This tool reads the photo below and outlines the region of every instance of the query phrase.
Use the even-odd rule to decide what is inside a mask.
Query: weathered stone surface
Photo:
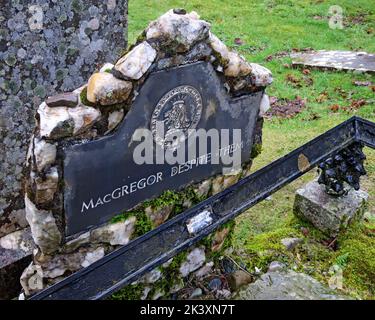
[[[79,101],[78,96],[76,93],[72,92],[70,93],[63,93],[55,95],[56,96],[48,97],[45,101],[45,102],[48,106],[49,107],[76,107]]]
[[[303,239],[297,238],[283,238],[282,240],[281,238],[281,242],[285,247],[286,249],[290,251],[297,247],[297,246],[303,242]]]
[[[55,144],[49,143],[44,140],[40,139],[34,139],[34,155],[37,168],[39,172],[42,172],[46,167],[51,165],[55,163],[57,150]]]
[[[26,194],[25,199],[26,218],[30,225],[33,238],[35,243],[39,246],[43,253],[47,254],[52,253],[58,250],[62,237],[59,231],[52,213],[45,210],[39,210],[30,200]]]
[[[341,295],[334,291],[326,287],[311,277],[305,274],[295,272],[290,270],[286,272],[269,272],[261,276],[261,278],[255,282],[249,285],[239,292],[234,298],[236,300],[346,300],[348,297]]]
[[[269,265],[268,272],[273,272],[280,271],[286,268],[286,265],[278,261],[274,261]]]
[[[230,54],[229,50],[225,44],[216,36],[212,33],[210,31],[209,36],[209,43],[214,51],[218,54],[220,55],[220,61],[223,66],[226,66],[229,62],[230,58]]]
[[[243,286],[250,283],[252,280],[252,278],[250,274],[242,270],[238,270],[231,274],[230,274],[228,279],[229,285],[232,291],[236,291],[240,289]]]
[[[39,107],[38,111],[40,118],[40,136],[50,139],[57,139],[76,135],[80,134],[91,127],[100,117],[101,115],[100,111],[94,108],[82,105],[74,108],[61,107],[49,108],[44,102]]]
[[[273,79],[272,74],[270,70],[258,64],[254,63],[250,63],[251,73],[251,79],[252,85],[254,85],[260,87],[264,87],[268,86],[273,83]]]
[[[86,267],[90,266],[93,263],[99,260],[104,257],[105,253],[105,252],[104,248],[97,248],[97,249],[91,252],[87,252],[84,258],[84,260],[81,264],[81,266],[85,268]]]
[[[214,195],[220,192],[224,189],[223,186],[224,177],[222,176],[218,176],[212,180],[212,192],[211,190],[212,195]]]
[[[364,52],[342,51],[335,51],[319,50],[321,51],[306,52],[302,52],[294,53],[290,56],[293,58],[292,64],[298,66],[302,65],[305,66],[323,68],[342,70],[351,71],[362,72],[375,73],[375,54],[371,54]]]
[[[162,70],[177,66],[195,62],[204,60],[206,61],[210,60],[212,51],[211,47],[206,44],[201,42],[192,47],[190,51],[184,54],[178,54],[171,57],[160,59],[157,63],[156,70]]]
[[[31,263],[24,271],[22,274],[20,279],[21,285],[26,295],[30,295],[43,289],[44,288],[43,279],[43,272],[41,266]]]
[[[41,204],[46,203],[52,201],[56,192],[58,188],[59,175],[56,167],[52,167],[43,177],[39,176],[34,178],[35,184],[35,199],[36,203]]]
[[[177,52],[186,52],[196,43],[209,37],[210,24],[202,20],[199,20],[199,16],[194,12],[182,15],[174,13],[172,9],[155,21],[151,22],[146,31],[146,36],[148,40],[160,40],[163,42],[163,46],[167,46],[173,49]]]
[[[170,205],[159,208],[146,207],[145,211],[146,215],[149,217],[152,222],[154,227],[156,227],[160,225],[166,221],[173,210],[174,206],[175,205]]]
[[[119,123],[123,120],[124,116],[124,110],[117,110],[119,111],[114,111],[109,114],[108,119],[108,129],[106,133],[106,134],[110,132],[116,128]]]
[[[186,261],[183,262],[179,270],[182,276],[182,277],[186,277],[188,274],[196,270],[201,267],[204,263],[206,258],[205,256],[205,252],[204,247],[200,247],[198,248],[194,248],[187,256]]]
[[[134,230],[136,219],[135,217],[130,217],[130,218],[122,222],[111,224],[106,225],[102,227],[95,229],[91,232],[90,241],[96,243],[108,243],[112,245],[123,245],[127,244],[130,240],[134,232]]]
[[[162,275],[162,273],[159,268],[157,268],[146,274],[138,281],[139,283],[152,284],[161,279]]]
[[[151,65],[154,61],[156,57],[157,53],[155,49],[151,47],[152,46],[145,41],[138,45],[129,52],[116,63],[114,69],[120,72],[124,77],[136,80],[138,80],[147,72]]]
[[[229,52],[228,57],[229,58],[228,65],[225,67],[224,72],[225,76],[230,77],[243,77],[249,75],[252,71],[250,64],[241,56],[238,53],[234,52]]]
[[[26,228],[26,229],[16,231],[5,236],[1,238],[0,239],[0,247],[1,247],[8,250],[21,250],[25,252],[27,254],[31,254],[33,249],[35,249],[35,245],[32,237],[30,228]]]
[[[199,184],[199,186],[194,190],[197,195],[201,197],[206,197],[209,193],[211,189],[212,185],[212,180],[210,179],[208,179]]]
[[[6,218],[7,219],[0,220],[0,237],[4,236],[17,230],[23,229],[27,227],[28,223],[25,216],[25,212],[24,208],[19,210],[15,210],[10,213]]]
[[[315,227],[331,236],[337,236],[340,230],[347,227],[353,220],[359,219],[362,217],[368,198],[368,194],[364,191],[351,189],[348,194],[340,197],[335,197],[327,194],[323,185],[321,185],[316,181],[312,181],[302,188],[298,190],[297,189],[294,206],[294,212],[296,215],[305,219],[312,223]]]
[[[1,63],[0,82],[0,150],[0,203],[0,215],[8,215],[12,211],[24,208],[22,190],[23,175],[22,170],[29,141],[34,125],[34,114],[38,106],[47,95],[70,91],[82,85],[103,61],[115,61],[127,43],[127,1],[99,0],[78,1],[32,0],[18,0],[14,2],[2,1],[0,8],[0,59]],[[92,23],[95,19],[99,23]]]
[[[116,78],[110,73],[106,72],[100,72],[92,75],[88,81],[87,92],[87,98],[90,102],[94,103],[98,103],[104,106],[111,105],[123,102],[127,100],[129,96],[132,89],[132,83],[128,81],[124,81]]]

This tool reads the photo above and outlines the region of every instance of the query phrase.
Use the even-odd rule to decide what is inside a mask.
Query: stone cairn
[[[27,297],[100,259],[113,250],[163,223],[174,215],[236,183],[239,179],[248,175],[253,159],[261,151],[263,115],[269,106],[268,97],[264,94],[257,124],[253,151],[242,171],[231,176],[218,175],[190,187],[191,192],[166,193],[156,199],[142,203],[133,210],[116,217],[106,224],[69,238],[65,238],[62,191],[63,171],[59,155],[64,146],[97,139],[114,131],[122,121],[129,110],[141,87],[151,72],[199,61],[209,61],[224,80],[228,93],[234,97],[262,90],[272,82],[272,76],[269,70],[257,64],[247,62],[244,57],[231,50],[210,31],[210,24],[200,19],[197,13],[179,9],[169,11],[151,23],[124,55],[113,65],[108,63],[90,77],[87,84],[73,92],[60,94],[46,99],[39,107],[36,114],[36,127],[30,143],[26,164],[28,175],[25,190],[26,217],[31,229],[33,239],[37,247],[33,254],[33,262],[24,270],[20,282]],[[184,287],[184,279],[189,276],[201,277],[209,272],[218,256],[229,246],[234,223],[229,223],[207,238],[194,248],[177,256],[126,288],[132,298],[155,299],[176,292]]]

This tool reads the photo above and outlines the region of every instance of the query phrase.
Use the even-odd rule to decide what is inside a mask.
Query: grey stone
[[[0,247],[1,247],[8,250],[20,250],[24,251],[28,255],[32,253],[33,249],[35,249],[35,245],[32,237],[30,228],[24,228],[26,229],[16,231],[5,236],[1,238],[0,239]]]
[[[270,70],[258,64],[254,63],[250,63],[251,73],[250,77],[251,79],[251,84],[260,87],[264,87],[268,86],[272,84],[273,80],[272,74]]]
[[[108,129],[106,133],[107,134],[115,129],[120,123],[123,119],[125,114],[124,111],[125,110],[117,110],[119,111],[114,111],[109,114],[108,119]]]
[[[277,261],[273,261],[269,266],[268,271],[269,272],[281,271],[282,270],[286,268],[285,264],[282,263]]]
[[[213,291],[215,290],[219,290],[222,286],[222,281],[218,278],[213,278],[208,284],[208,288]]]
[[[48,97],[45,101],[45,103],[50,107],[76,107],[79,101],[78,96],[77,94],[72,92],[73,93],[63,93],[55,95],[56,96]]]
[[[331,236],[337,236],[341,229],[345,229],[352,221],[362,218],[368,198],[368,194],[364,191],[351,189],[347,195],[336,197],[327,194],[323,185],[321,185],[316,181],[312,181],[296,192],[294,207],[294,213],[298,216],[303,218],[310,222],[317,228],[323,232]]]
[[[321,50],[319,51],[307,52],[303,52],[293,53],[291,56],[293,60],[291,64],[298,66],[305,66],[350,71],[362,72],[375,73],[375,54],[371,54],[364,52],[342,51],[335,51]]]
[[[26,218],[31,228],[32,235],[35,243],[39,246],[43,253],[48,254],[52,253],[58,250],[62,237],[52,213],[48,211],[44,210],[39,210],[30,200],[26,194],[25,198]]]
[[[31,133],[35,122],[34,117],[35,111],[46,95],[52,96],[58,93],[70,91],[84,84],[95,70],[97,65],[107,61],[115,61],[127,44],[127,1],[105,0],[72,1],[68,0],[18,0],[14,2],[2,2],[0,9],[0,61],[7,61],[2,64],[0,75],[0,151],[0,204],[0,216],[4,215],[8,216],[12,211],[24,208],[22,192],[23,166]],[[98,19],[101,26],[96,30],[90,30],[90,34],[86,33],[92,19]]]
[[[212,272],[212,269],[214,265],[214,263],[215,262],[211,261],[207,263],[202,267],[195,272],[196,277],[198,278],[202,278],[208,275]]]
[[[175,14],[172,9],[151,23],[146,30],[146,36],[148,40],[161,40],[164,46],[168,46],[173,50],[177,52],[185,52],[198,42],[208,38],[209,34],[210,24],[202,20],[199,20],[199,16],[194,12],[185,15]]]
[[[283,272],[269,272],[262,275],[260,279],[243,288],[234,298],[236,300],[345,300],[349,298],[334,291],[323,285],[308,275],[301,273],[297,273],[291,270]]]
[[[250,283],[252,280],[252,278],[250,274],[242,270],[238,270],[233,273],[229,275],[228,282],[232,291],[236,291],[240,289],[243,286]]]
[[[195,248],[188,253],[186,260],[181,265],[179,270],[182,276],[182,277],[186,277],[187,275],[201,267],[204,263],[206,258],[205,256],[205,252],[204,247],[198,247],[200,248]]]
[[[134,216],[124,221],[112,224],[108,224],[102,227],[95,229],[91,232],[90,241],[94,243],[108,243],[112,245],[126,245],[130,241],[135,229],[135,225],[136,219]]]
[[[55,163],[57,150],[55,144],[49,143],[44,140],[34,139],[34,152],[33,152],[35,159],[36,165],[39,172],[42,172],[46,167],[51,165]]]
[[[10,213],[4,220],[0,220],[0,237],[4,236],[15,231],[26,228],[28,225],[26,218],[25,210],[23,209],[19,209],[21,210],[15,210]]]
[[[296,247],[301,243],[303,242],[303,240],[299,238],[283,238],[282,240],[281,238],[281,243],[284,245],[286,249],[290,251],[294,249]]]

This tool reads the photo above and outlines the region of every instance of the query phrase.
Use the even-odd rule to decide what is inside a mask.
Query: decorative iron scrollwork
[[[318,182],[326,186],[326,193],[337,196],[341,196],[347,193],[350,189],[345,188],[345,182],[356,190],[360,190],[360,177],[367,174],[364,167],[364,161],[366,157],[362,150],[364,144],[356,142],[339,152],[335,155],[327,159],[319,165],[320,175]]]

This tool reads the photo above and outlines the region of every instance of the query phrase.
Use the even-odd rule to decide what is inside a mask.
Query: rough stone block
[[[339,231],[345,228],[353,221],[360,218],[363,214],[368,200],[368,194],[362,190],[356,191],[354,189],[349,191],[346,195],[338,197],[327,194],[323,185],[321,185],[316,181],[314,181],[309,183],[304,187],[298,190],[297,189],[294,206],[294,214],[312,223],[317,228],[328,235],[333,237],[338,235]]]

